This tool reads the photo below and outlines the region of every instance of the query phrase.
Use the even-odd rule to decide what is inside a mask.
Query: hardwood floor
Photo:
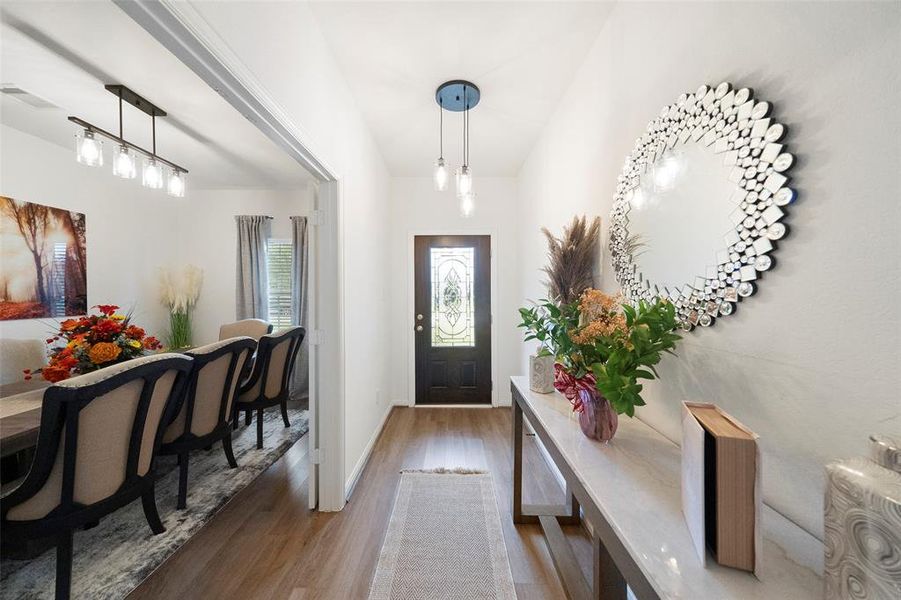
[[[232,598],[349,599],[366,598],[390,516],[401,468],[465,467],[489,470],[493,475],[512,573],[520,600],[565,598],[538,526],[514,526],[511,519],[511,409],[397,407],[391,415],[346,509],[339,513],[316,513],[306,509],[306,437],[243,491],[130,595],[131,600],[149,598]],[[527,436],[524,442],[524,498],[528,503],[562,502],[563,493],[535,446],[534,438]],[[587,538],[577,526],[566,531],[580,556],[590,560],[591,552]]]

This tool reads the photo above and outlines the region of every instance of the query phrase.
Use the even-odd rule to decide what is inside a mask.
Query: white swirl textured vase
[[[852,598],[866,600],[896,600],[901,597],[901,475],[898,458],[901,454],[901,443],[897,440],[873,436],[871,444],[871,455],[876,461],[866,458],[855,458],[827,465],[827,486],[825,502],[825,599],[832,600]]]
[[[530,356],[530,389],[535,392],[544,394],[554,392],[554,363],[555,361],[553,356],[533,356]]]

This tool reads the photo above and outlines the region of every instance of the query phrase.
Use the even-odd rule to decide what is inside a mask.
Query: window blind
[[[269,314],[269,321],[275,329],[293,326],[292,301],[292,276],[293,256],[291,240],[279,239],[269,239],[267,246],[267,269],[269,284],[268,294]]]

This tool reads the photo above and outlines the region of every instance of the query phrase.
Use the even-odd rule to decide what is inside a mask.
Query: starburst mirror
[[[754,98],[751,88],[736,89],[725,81],[714,88],[705,85],[680,97],[649,122],[646,132],[638,139],[619,176],[611,214],[609,244],[614,270],[628,302],[664,297],[674,303],[684,330],[710,326],[717,318],[733,315],[739,302],[753,295],[763,273],[774,267],[774,250],[787,233],[786,208],[797,198],[786,174],[795,160],[785,146],[786,127],[772,118],[772,104]]]

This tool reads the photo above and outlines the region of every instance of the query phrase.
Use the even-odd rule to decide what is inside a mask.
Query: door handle
[[[415,329],[418,333],[419,332],[423,331],[423,326],[421,325],[417,325]]]

